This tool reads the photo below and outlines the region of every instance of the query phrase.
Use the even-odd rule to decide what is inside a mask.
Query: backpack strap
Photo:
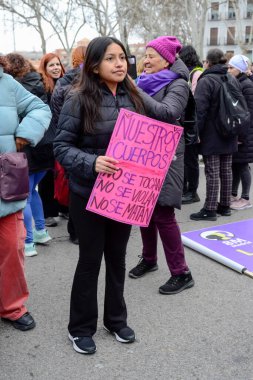
[[[193,76],[196,71],[200,71],[203,72],[204,70],[202,67],[198,66],[197,66],[191,70],[189,74],[189,84],[191,84],[193,77]]]

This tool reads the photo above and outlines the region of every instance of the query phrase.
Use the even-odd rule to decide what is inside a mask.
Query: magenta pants
[[[156,264],[157,260],[157,245],[158,231],[162,242],[166,259],[171,275],[179,275],[189,270],[185,260],[184,250],[181,238],[181,235],[179,227],[175,218],[174,208],[167,206],[161,206],[157,204],[155,207],[149,226],[146,228],[141,226],[141,233],[143,245],[143,251],[142,256],[149,264]]]
[[[0,316],[11,320],[15,320],[21,317],[27,310],[24,304],[29,295],[24,272],[24,245],[26,234],[24,223],[24,219],[22,211],[20,211],[13,214],[0,218]]]

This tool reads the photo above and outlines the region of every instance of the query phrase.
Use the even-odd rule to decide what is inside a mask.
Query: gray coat
[[[181,75],[181,77],[163,88],[152,97],[140,90],[145,105],[147,116],[148,116],[161,121],[177,125],[181,125],[179,121],[184,112],[188,100],[189,92],[188,81],[189,71],[181,59],[177,59],[170,69],[175,72]],[[170,206],[180,209],[183,188],[184,172],[184,136],[182,135],[173,160],[167,174],[157,202],[162,206]]]

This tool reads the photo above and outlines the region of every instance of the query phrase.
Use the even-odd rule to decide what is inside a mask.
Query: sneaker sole
[[[83,354],[94,354],[96,351],[96,347],[94,351],[86,351],[82,350],[76,345],[74,340],[70,333],[68,335],[69,340],[73,343],[73,347],[76,352]]]
[[[104,329],[109,333],[115,336],[116,340],[122,343],[133,343],[135,341],[135,337],[129,340],[126,340],[120,337],[119,336],[116,332],[111,331],[104,326]]]
[[[201,220],[206,221],[204,220],[209,221],[215,221],[217,220],[217,216],[215,217],[198,218],[197,218],[190,216],[190,219],[196,221],[203,221]]]
[[[25,257],[32,257],[38,255],[38,252],[37,251],[33,251],[28,253],[25,252]]]
[[[235,206],[233,209],[233,206],[230,206],[230,208],[237,211],[238,210],[242,210],[252,208],[252,205],[246,205],[248,206],[244,206],[239,208],[235,208]]]
[[[147,273],[152,272],[158,270],[158,266],[154,267],[144,273],[144,274],[137,276],[132,273],[129,272],[128,275],[131,279],[132,278],[137,279],[146,275]]]
[[[195,283],[194,284],[194,280],[191,280],[190,282],[186,284],[178,290],[177,291],[169,292],[163,291],[163,290],[159,288],[159,293],[161,294],[168,295],[173,294],[177,294],[181,292],[186,289],[193,287]]]
[[[34,239],[34,243],[37,244],[45,244],[52,240],[52,238],[50,237],[46,238],[45,238],[38,240]]]
[[[200,199],[196,200],[192,200],[186,201],[182,201],[182,204],[190,204],[200,202]]]
[[[47,223],[49,224],[45,223],[46,228],[47,227],[55,227],[59,224],[56,222],[55,222],[51,224]]]

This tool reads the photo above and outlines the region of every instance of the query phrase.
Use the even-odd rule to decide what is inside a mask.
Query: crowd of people
[[[197,192],[199,181],[199,156],[203,156],[206,180],[206,196],[203,208],[189,217],[194,221],[205,220],[215,221],[218,215],[231,216],[231,210],[242,210],[252,207],[249,197],[251,182],[250,164],[253,160],[253,78],[248,58],[243,55],[235,55],[228,60],[220,49],[211,49],[202,63],[193,46],[183,46],[175,36],[161,36],[147,43],[145,55],[138,65],[138,77],[134,81],[128,74],[128,64],[127,53],[122,43],[113,37],[99,37],[92,40],[88,45],[75,48],[72,55],[72,69],[66,72],[57,54],[49,53],[42,57],[38,70],[20,54],[12,53],[0,57],[0,111],[1,117],[0,154],[11,152],[25,152],[28,161],[29,179],[29,194],[27,200],[7,201],[0,196],[0,315],[3,321],[10,323],[19,330],[26,331],[35,327],[35,321],[24,305],[29,295],[24,272],[24,257],[37,256],[36,244],[49,244],[51,238],[47,228],[57,227],[57,216],[66,217],[70,242],[79,245],[79,257],[72,286],[68,332],[75,351],[85,354],[96,353],[96,345],[93,337],[97,328],[98,313],[97,288],[102,256],[105,260],[106,278],[103,321],[105,329],[121,343],[131,343],[135,341],[135,332],[127,323],[127,307],[124,299],[125,259],[131,226],[88,211],[86,206],[98,173],[113,174],[119,170],[120,162],[105,154],[121,107],[160,121],[180,126],[186,125],[186,110],[192,96],[196,117],[190,139],[186,139],[187,131],[181,137],[174,157],[167,173],[148,227],[141,227],[140,232],[143,246],[139,262],[128,273],[130,278],[137,279],[158,269],[157,260],[157,245],[159,232],[168,266],[169,278],[158,290],[163,295],[176,294],[194,286],[194,280],[186,261],[179,227],[175,215],[175,209],[180,209],[182,205],[201,201]],[[233,77],[233,82],[245,98],[250,115],[250,121],[243,134],[225,138],[219,134],[219,80],[228,73]],[[242,190],[238,195],[240,181]]]

